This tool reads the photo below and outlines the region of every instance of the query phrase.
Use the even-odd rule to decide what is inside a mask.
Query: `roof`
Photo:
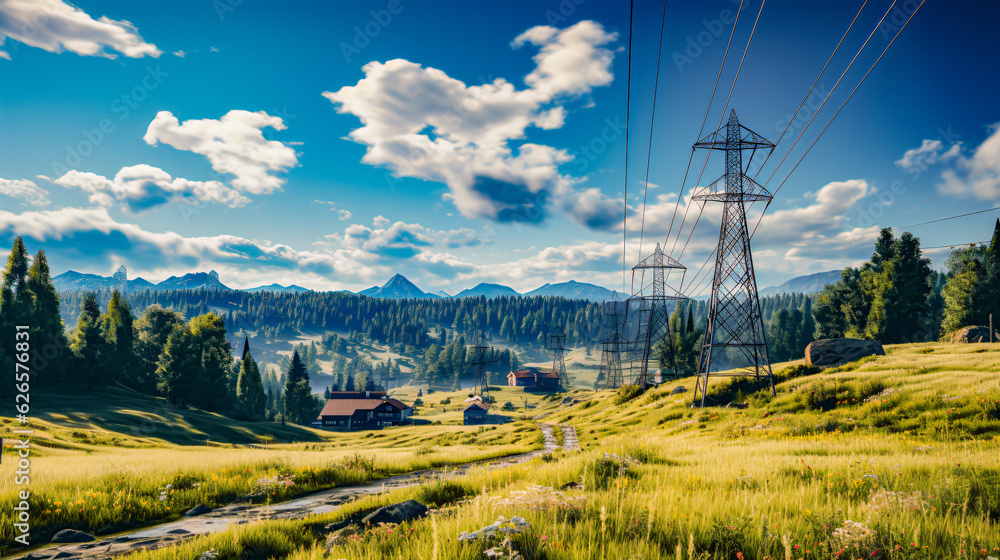
[[[327,402],[318,416],[349,416],[354,414],[357,410],[368,411],[373,411],[383,404],[389,404],[400,410],[405,410],[411,408],[397,399],[365,398],[331,398]]]
[[[512,375],[516,378],[535,378],[536,372],[529,369],[525,369],[523,370],[516,370],[509,372],[508,376]]]
[[[364,391],[337,391],[335,392],[331,392],[330,397],[332,399],[375,399],[380,400],[388,394],[384,391],[372,391],[368,392]]]
[[[477,403],[472,404],[464,410],[465,412],[474,411],[488,411],[489,404]]]
[[[558,379],[559,375],[554,371],[548,371],[543,373],[542,374],[541,372],[540,377],[547,378],[553,378]]]
[[[411,408],[410,406],[396,399],[392,398],[386,398],[383,402],[390,404],[397,408],[401,410],[405,410]]]

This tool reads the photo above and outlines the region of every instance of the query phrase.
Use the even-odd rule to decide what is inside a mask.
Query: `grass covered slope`
[[[32,543],[43,543],[60,529],[71,528],[103,535],[173,518],[199,504],[215,507],[240,499],[276,502],[325,488],[361,483],[395,474],[488,459],[530,451],[541,446],[540,434],[534,423],[516,422],[500,426],[418,425],[357,432],[328,432],[287,424],[241,422],[216,414],[195,410],[174,410],[161,400],[121,388],[74,395],[55,394],[44,391],[34,392],[31,446]],[[13,508],[20,487],[15,484],[16,461],[0,463],[0,553],[13,542]],[[16,455],[13,429],[22,425],[7,417],[0,426],[7,457]]]
[[[748,408],[689,409],[691,392],[671,396],[672,388],[686,380],[640,394],[582,391],[569,394],[579,402],[567,407],[552,399],[537,408],[550,421],[576,426],[584,451],[493,472],[480,471],[431,485],[360,500],[335,512],[296,522],[262,523],[190,541],[174,548],[135,555],[136,560],[196,557],[213,548],[222,560],[244,558],[250,549],[259,558],[484,558],[484,551],[502,545],[500,538],[463,542],[457,538],[504,518],[523,516],[532,527],[511,537],[524,559],[712,558],[744,560],[831,558],[843,559],[980,558],[1000,556],[1000,408],[1000,346],[923,344],[887,347],[888,355],[820,373],[784,368],[776,399],[753,393],[739,379],[713,383],[712,395],[717,402],[747,402]],[[353,512],[410,498],[442,508],[429,518],[398,527],[373,527],[326,552],[326,535],[308,530],[343,518]]]

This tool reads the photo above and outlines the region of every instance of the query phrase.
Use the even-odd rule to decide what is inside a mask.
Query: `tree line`
[[[0,363],[12,373],[17,352],[13,334],[17,325],[26,325],[30,334],[28,352],[32,386],[43,386],[56,390],[78,390],[120,385],[151,395],[161,396],[176,407],[192,406],[249,420],[264,420],[267,401],[259,368],[249,353],[244,360],[234,358],[227,336],[225,319],[211,312],[187,319],[180,313],[154,304],[146,307],[141,316],[136,318],[128,301],[115,289],[103,309],[95,293],[80,294],[75,327],[67,334],[60,313],[60,296],[54,287],[44,250],[30,259],[22,238],[17,236],[7,259],[0,294]],[[312,396],[307,370],[296,351],[290,363],[282,393],[283,409],[278,419],[307,424],[317,417],[319,402]],[[9,384],[2,384],[1,392],[10,393]]]

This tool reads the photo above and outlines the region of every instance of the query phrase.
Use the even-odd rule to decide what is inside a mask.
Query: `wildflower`
[[[744,556],[742,552],[738,552],[737,555],[736,554],[738,560],[744,560]]]

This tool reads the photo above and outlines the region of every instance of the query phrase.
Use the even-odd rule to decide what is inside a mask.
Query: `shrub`
[[[514,411],[515,407],[512,402],[508,401],[503,404],[502,409],[504,411]]]
[[[416,492],[415,499],[422,504],[433,507],[441,507],[458,501],[468,496],[476,494],[476,490],[469,485],[451,481],[440,481],[420,486]]]
[[[614,405],[621,405],[638,397],[643,393],[643,389],[636,385],[624,385],[618,389],[614,399]]]

